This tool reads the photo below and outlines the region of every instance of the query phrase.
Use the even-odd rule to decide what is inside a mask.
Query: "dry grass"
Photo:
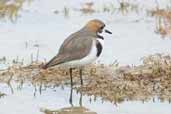
[[[108,80],[107,76],[101,73],[96,75],[95,79],[91,79],[95,81],[88,83],[85,87],[79,88],[78,87],[79,90],[85,92],[85,94],[101,96],[104,100],[108,100],[115,103],[121,102],[125,100],[125,99],[134,100],[147,100],[152,97],[154,96],[158,96],[165,99],[170,100],[171,88],[171,77],[170,79],[171,73],[171,61],[170,56],[154,55],[144,58],[144,64],[139,66],[129,67],[130,66],[122,67],[118,68],[114,77],[117,77],[113,79],[109,78]]]
[[[13,22],[15,22],[18,16],[19,16],[19,12],[22,8],[23,3],[26,1],[29,3],[33,2],[31,1],[33,0],[0,0],[0,18],[3,19],[8,19],[12,21]]]
[[[134,12],[139,13],[139,8],[138,4],[134,4],[129,2],[130,1],[124,0],[118,0],[119,6],[118,11],[122,13],[121,14],[125,15],[131,12]]]
[[[95,12],[94,7],[93,9],[94,5],[94,2],[86,2],[82,5],[82,9],[81,7],[80,11],[85,14],[90,14]]]
[[[100,9],[96,9],[95,7],[96,3],[94,2],[85,2],[82,4],[80,9],[77,10],[80,11],[84,14],[89,14],[98,13],[96,12],[104,13],[106,12],[112,14],[116,13],[120,13],[123,15],[127,15],[133,12],[137,13],[137,14],[141,13],[140,10],[146,10],[144,9],[140,9],[139,4],[134,3],[127,0],[118,0],[118,2],[119,6],[115,6],[117,5],[112,2],[110,3],[105,3]],[[158,3],[155,3],[158,5],[155,10],[151,10],[146,12],[149,13],[150,11],[151,16],[155,17],[156,25],[156,33],[157,33],[161,34],[163,38],[171,36],[171,12],[170,8],[160,9]],[[27,3],[31,3],[32,0],[14,0],[14,2],[10,2],[13,0],[6,1],[8,0],[0,0],[0,18],[3,19],[7,19],[13,21],[11,22],[15,22],[17,19],[19,15],[19,12],[22,8],[24,2],[27,1],[29,2]],[[54,12],[55,14],[62,13],[67,19],[70,15],[70,13],[72,9],[66,6],[63,7],[62,11],[55,10]]]
[[[158,9],[151,11],[151,15],[155,17],[156,21],[156,32],[160,34],[164,37],[170,37],[171,35],[171,10],[167,9]]]
[[[63,108],[58,110],[54,110],[42,109],[41,111],[45,113],[46,114],[98,114],[95,112],[93,112],[83,107],[66,107],[68,108]]]
[[[84,86],[80,86],[79,72],[76,69],[74,72],[74,89],[87,95],[94,96],[99,96],[103,98],[103,100],[107,100],[112,102],[116,104],[122,102],[127,99],[132,100],[141,100],[145,101],[153,97],[153,96],[157,96],[163,100],[169,100],[170,102],[171,96],[170,98],[171,90],[171,56],[167,55],[156,54],[143,58],[143,64],[138,66],[127,66],[117,67],[114,65],[108,65],[96,64],[88,66],[84,71]],[[70,78],[68,74],[66,69],[56,68],[45,70],[40,69],[40,64],[34,63],[28,66],[16,65],[11,66],[6,70],[1,70],[0,75],[1,82],[9,84],[11,80],[18,83],[22,86],[23,83],[31,83],[36,89],[37,87],[40,93],[41,93],[42,88],[51,87],[55,87],[59,86],[70,85]]]
[[[112,14],[116,13],[120,13],[123,15],[127,15],[133,12],[134,12],[137,14],[139,14],[141,9],[140,10],[139,4],[133,3],[127,0],[118,0],[118,2],[119,6],[115,6],[117,5],[112,2],[110,3],[105,3],[103,6],[98,9],[95,8],[96,3],[94,2],[85,2],[82,4],[80,9],[76,9],[84,14],[103,13],[107,12],[108,13]],[[164,37],[171,36],[171,11],[168,9],[162,9],[156,8],[156,10],[154,10],[150,11],[151,15],[155,17],[156,19],[156,32],[160,34]],[[1,0],[0,3],[0,18],[3,19],[7,19],[13,21],[11,22],[15,22],[17,19],[19,15],[19,12],[22,8],[24,2],[27,1],[29,2],[27,3],[31,3],[32,0],[14,0],[14,2],[9,2],[13,0],[6,1],[8,0]],[[64,6],[64,8],[60,10],[62,11],[55,10],[54,13],[57,14],[62,13],[66,18],[70,17],[70,13],[72,9],[66,6]]]
[[[100,13],[104,13],[106,12],[112,14],[117,13],[121,13],[123,15],[129,14],[130,12],[134,12],[139,13],[139,8],[138,4],[134,4],[129,2],[129,1],[118,0],[118,2],[119,6],[118,6],[112,2],[106,3],[101,7],[97,9],[98,8],[95,8],[96,3],[94,2],[86,2],[82,4],[80,9],[77,11],[81,11],[83,14],[87,14]]]

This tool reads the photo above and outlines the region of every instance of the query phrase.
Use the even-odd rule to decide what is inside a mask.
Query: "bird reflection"
[[[73,101],[73,89],[71,86],[69,99],[69,103],[71,106],[70,107],[66,107],[59,109],[55,110],[43,109],[40,110],[45,114],[98,114],[95,112],[93,112],[88,109],[85,107],[83,107],[82,101],[83,95],[82,97],[82,92],[80,92],[79,102],[79,106],[74,106]]]
[[[69,102],[72,107],[74,107],[73,102],[73,88],[71,87],[70,91],[70,95]],[[82,107],[82,92],[80,92],[79,102],[79,106]]]

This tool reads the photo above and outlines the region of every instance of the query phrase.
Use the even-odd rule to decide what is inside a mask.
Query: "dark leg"
[[[82,90],[80,93],[79,105],[82,107]]]
[[[82,72],[82,68],[80,68],[79,73],[80,73],[80,77],[81,85],[83,85]]]
[[[69,104],[70,102],[71,106],[73,106],[73,102],[72,98],[73,88],[71,88],[70,93]]]
[[[71,83],[71,89],[73,87],[73,83],[72,74],[72,68],[70,68],[69,71]]]
[[[82,73],[82,69],[81,67],[79,71],[80,76],[80,80],[82,86],[83,84]]]

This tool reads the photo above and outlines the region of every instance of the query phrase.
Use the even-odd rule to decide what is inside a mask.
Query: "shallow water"
[[[145,114],[143,113],[150,114],[167,114],[171,113],[170,106],[171,106],[169,102],[165,101],[161,101],[156,98],[154,99],[142,101],[134,101],[134,99],[129,100],[129,99],[121,103],[112,103],[108,101],[104,101],[99,97],[90,96],[82,95],[73,90],[68,87],[63,86],[59,87],[47,87],[49,88],[42,87],[41,93],[39,90],[39,87],[37,87],[37,91],[35,91],[35,87],[29,84],[25,84],[21,87],[19,83],[18,85],[13,83],[12,85],[13,89],[13,93],[11,93],[11,89],[5,84],[0,84],[0,91],[6,93],[6,96],[2,97],[0,100],[0,108],[1,106],[0,113],[3,114],[31,114],[29,113],[36,114],[89,114],[141,114]]]
[[[4,21],[5,22],[0,23],[1,28],[0,31],[0,58],[5,57],[10,61],[5,64],[0,65],[0,68],[4,68],[8,66],[11,60],[18,58],[18,61],[24,61],[24,63],[29,63],[33,60],[37,60],[37,54],[39,60],[42,61],[51,59],[57,52],[61,44],[66,37],[72,33],[80,29],[88,20],[96,18],[103,20],[106,24],[108,29],[112,31],[113,35],[108,35],[104,34],[105,40],[105,46],[102,54],[99,60],[103,63],[108,64],[113,62],[117,59],[120,64],[140,64],[141,57],[156,53],[171,53],[171,42],[170,38],[162,39],[161,36],[155,33],[155,23],[154,18],[148,17],[144,14],[132,14],[124,16],[116,13],[111,15],[107,13],[95,13],[91,15],[85,15],[78,12],[71,11],[68,17],[65,17],[63,13],[54,14],[55,9],[61,11],[66,6],[72,9],[77,8],[83,3],[83,0],[74,0],[74,2],[70,0],[57,1],[53,0],[50,2],[46,0],[34,0],[29,6],[27,3],[20,13],[20,17],[18,18],[17,22],[13,23]],[[129,100],[129,99],[121,103],[112,103],[108,101],[103,101],[100,97],[96,98],[93,96],[89,96],[83,95],[81,101],[80,99],[81,93],[77,93],[74,89],[72,96],[72,103],[69,101],[71,93],[71,88],[63,86],[65,87],[44,88],[40,93],[38,86],[36,90],[31,84],[24,84],[23,87],[19,87],[17,83],[13,83],[11,88],[5,84],[0,84],[0,92],[7,94],[6,96],[0,98],[0,114],[72,114],[78,114],[149,114],[167,114],[171,113],[169,101],[161,101],[156,98],[145,101],[134,101],[134,99]],[[142,7],[148,9],[154,7],[153,3],[143,2]],[[93,0],[97,2],[97,6],[102,5],[104,0]],[[111,0],[105,0],[107,2],[111,2]]]

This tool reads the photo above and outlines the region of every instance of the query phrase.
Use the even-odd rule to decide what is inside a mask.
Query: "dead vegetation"
[[[81,7],[80,11],[85,14],[90,13],[90,14],[95,12],[95,9],[93,8],[94,6],[94,2],[87,2],[83,4],[82,5],[82,9]]]
[[[109,3],[106,3],[102,6],[99,9],[95,7],[96,3],[94,2],[85,2],[82,4],[80,9],[77,9],[77,11],[79,11],[84,14],[103,13],[118,14],[127,15],[134,12],[134,13],[138,14],[141,13],[140,10],[147,10],[145,9],[141,9],[139,5],[141,4],[139,4],[125,0],[117,0],[118,3],[117,4],[113,2]],[[157,5],[156,9],[153,9],[149,11],[145,11],[149,14],[149,12],[151,16],[155,17],[155,25],[156,27],[155,32],[161,35],[163,38],[171,36],[171,12],[170,8],[161,9],[158,3],[156,3]],[[22,8],[24,2],[27,1],[28,1],[29,4],[32,0],[1,0],[0,3],[0,19],[11,20],[11,22],[15,22],[19,16],[19,12]],[[54,13],[57,14],[62,13],[66,18],[70,17],[70,13],[72,9],[66,6],[63,7],[62,11],[55,10]]]
[[[119,67],[116,71],[115,73],[114,79],[108,78],[110,79],[106,78],[109,76],[102,74],[104,73],[96,74],[95,78],[90,80],[94,80],[94,82],[89,82],[85,87],[79,88],[77,88],[81,91],[85,92],[85,94],[101,96],[104,100],[108,100],[115,103],[118,103],[128,99],[129,100],[147,100],[153,97],[153,96],[157,96],[160,98],[170,101],[171,87],[171,61],[170,56],[164,56],[159,54],[157,55],[152,55],[148,57],[144,58],[144,63],[143,65],[130,67],[130,66],[123,67]]]
[[[121,14],[125,15],[131,12],[134,12],[138,14],[139,12],[139,5],[138,4],[130,3],[129,1],[125,0],[118,0],[119,5],[118,12],[121,12]]]
[[[84,107],[66,107],[68,108],[63,108],[59,110],[54,110],[42,109],[41,111],[45,113],[46,114],[98,114],[95,112],[93,112],[89,110]]]
[[[23,3],[26,1],[28,1],[29,4],[32,0],[0,0],[0,18],[3,19],[8,19],[12,21],[13,22],[15,22],[18,16],[19,16],[19,12],[22,8]]]
[[[152,55],[143,58],[143,64],[138,66],[134,66],[116,67],[116,65],[110,65],[96,64],[88,66],[84,71],[84,86],[80,86],[79,75],[77,70],[74,71],[74,89],[87,95],[94,96],[100,96],[103,100],[107,100],[112,102],[116,104],[122,102],[126,100],[140,100],[145,101],[157,96],[161,99],[171,101],[171,96],[170,98],[171,90],[171,56],[167,55],[157,54],[156,55]],[[49,87],[54,88],[54,87],[70,85],[70,78],[68,74],[66,69],[56,68],[45,70],[40,69],[40,64],[36,63],[32,63],[32,64],[28,66],[18,65],[14,65],[10,67],[6,70],[0,70],[0,77],[1,83],[5,83],[10,84],[10,81],[14,81],[21,84],[21,88],[23,83],[31,83],[35,87],[35,91],[39,91],[41,93],[42,90]]]
[[[156,32],[162,35],[162,37],[170,37],[171,35],[171,10],[167,9],[157,9],[152,11],[151,10],[151,14],[154,18],[155,16],[156,22]]]
[[[85,2],[81,4],[81,8],[80,9],[76,9],[76,11],[79,11],[84,14],[102,13],[108,13],[112,14],[117,13],[121,13],[122,15],[126,15],[130,13],[134,12],[138,14],[139,12],[139,6],[138,4],[130,3],[129,1],[125,0],[117,0],[118,3],[117,4],[113,2],[109,2],[108,4],[108,2],[102,5],[101,7],[97,8],[96,6],[96,2]]]

